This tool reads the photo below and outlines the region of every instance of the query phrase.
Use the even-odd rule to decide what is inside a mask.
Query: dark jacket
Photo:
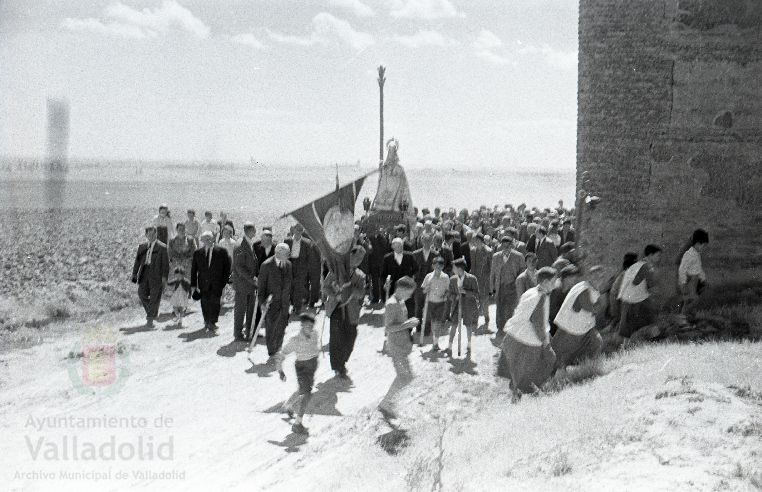
[[[383,264],[384,258],[390,251],[390,247],[389,242],[383,234],[378,233],[370,236],[369,238],[370,250],[367,252],[369,268],[371,275],[380,275],[383,269]]]
[[[261,266],[259,270],[258,285],[258,294],[260,305],[264,305],[268,296],[272,295],[272,306],[281,306],[281,308],[288,310],[290,303],[290,298],[292,279],[292,265],[290,261],[284,260],[281,268],[278,268],[275,257],[270,257]]]
[[[217,246],[213,246],[211,263],[208,262],[205,248],[200,248],[194,253],[191,271],[191,287],[196,287],[202,292],[210,292],[217,296],[221,296],[224,288],[227,284],[230,277],[231,269],[231,263],[230,258],[227,252],[224,248]]]
[[[300,240],[300,249],[298,258],[291,258],[289,259],[292,264],[292,271],[295,278],[305,278],[308,276],[310,267],[310,258],[313,248],[313,242],[303,236]],[[284,242],[289,245],[289,248],[293,249],[293,238],[287,238]]]
[[[428,258],[424,260],[423,247],[413,252],[413,256],[416,262],[418,269],[414,278],[417,286],[421,286],[424,279],[427,274],[433,271],[433,259],[437,256],[439,256],[439,251],[433,248],[430,249]]]
[[[269,258],[274,256],[275,248],[276,244],[274,242],[271,246],[269,252],[265,252],[265,248],[259,240],[254,243],[254,249],[258,262],[259,267]]]
[[[157,240],[152,251],[151,264],[147,266],[144,265],[148,248],[148,243],[144,243],[139,245],[133,267],[132,278],[133,282],[139,282],[144,279],[151,283],[161,282],[167,279],[169,274],[169,260],[166,245],[162,242]]]
[[[251,294],[256,291],[256,283],[254,278],[258,276],[259,268],[259,263],[256,255],[253,249],[244,236],[234,251],[233,266],[233,285],[236,292]]]
[[[543,242],[536,246],[536,235],[532,235],[527,246],[527,251],[535,253],[537,256],[537,269],[547,266],[551,266],[558,257],[558,253],[557,249],[551,240],[546,237]]]
[[[459,308],[458,304],[459,298],[462,302],[462,315],[464,320],[470,320],[477,319],[479,315],[479,289],[478,282],[475,276],[466,272],[464,277],[463,286],[465,294],[459,294],[457,274],[450,277],[449,299],[450,307],[450,318],[454,320],[458,320]]]
[[[382,278],[385,280],[387,276],[391,276],[391,283],[390,294],[394,293],[396,281],[403,276],[408,276],[414,279],[418,270],[418,265],[415,260],[412,253],[403,250],[402,263],[398,265],[394,257],[394,252],[388,253],[384,258],[382,274]]]

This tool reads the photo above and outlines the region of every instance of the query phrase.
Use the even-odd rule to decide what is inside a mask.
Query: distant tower
[[[69,137],[70,115],[69,105],[68,101],[64,100],[47,98],[47,157],[46,166],[48,170],[55,170],[62,171],[67,169],[68,165],[68,151]]]

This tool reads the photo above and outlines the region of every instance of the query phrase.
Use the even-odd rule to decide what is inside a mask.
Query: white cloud
[[[267,47],[252,34],[248,33],[242,33],[231,37],[231,41],[238,44],[249,46],[258,50],[263,50]]]
[[[347,21],[338,18],[328,13],[323,12],[318,14],[313,18],[312,22],[313,32],[308,36],[299,36],[287,35],[268,30],[268,35],[274,40],[281,43],[290,44],[301,46],[308,46],[316,44],[328,45],[338,42],[349,46],[356,51],[360,52],[375,44],[375,40],[372,35],[364,32],[355,30]]]
[[[476,56],[494,64],[500,65],[515,64],[515,62],[508,58],[494,51],[503,47],[503,41],[492,32],[484,29],[482,29],[479,35],[472,45]]]
[[[390,15],[394,17],[405,18],[430,19],[461,17],[465,16],[457,10],[450,0],[390,0],[389,4],[391,8]]]
[[[438,46],[443,47],[452,46],[456,46],[460,44],[457,40],[447,37],[436,31],[428,30],[419,30],[418,32],[412,35],[398,35],[394,36],[393,40],[405,46],[412,48],[419,48],[423,46]]]
[[[503,56],[488,50],[475,51],[476,56],[496,65],[509,65],[507,64],[515,65],[515,62]]]
[[[329,0],[329,4],[334,7],[345,9],[351,12],[358,17],[372,17],[376,15],[373,9],[359,0]]]
[[[142,39],[149,35],[143,29],[134,26],[111,22],[112,23],[105,23],[98,19],[92,18],[85,18],[81,19],[75,18],[65,18],[62,23],[62,27],[71,31],[76,31],[91,32],[103,35],[127,38]]]
[[[173,29],[187,32],[201,39],[209,38],[210,31],[209,27],[189,10],[173,0],[164,0],[160,7],[138,10],[118,2],[110,5],[104,10],[103,15],[106,20],[91,18],[80,19],[72,18],[66,18],[62,23],[63,28],[75,31],[86,31],[130,38],[141,38],[154,37],[160,34],[165,34]]]
[[[474,43],[474,48],[477,50],[489,50],[503,46],[502,40],[493,33],[485,29],[482,29],[479,35]]]

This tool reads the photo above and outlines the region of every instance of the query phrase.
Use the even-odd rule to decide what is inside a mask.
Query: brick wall
[[[584,207],[578,228],[592,263],[601,263],[614,272],[626,251],[641,253],[647,242],[664,247],[661,272],[668,295],[674,288],[678,250],[695,228],[704,228],[710,232],[710,244],[704,255],[705,267],[714,280],[753,276],[762,281],[762,75],[762,0],[580,0],[577,168],[577,189],[602,198],[594,208]]]

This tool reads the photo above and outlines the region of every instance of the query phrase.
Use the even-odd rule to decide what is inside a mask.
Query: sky
[[[401,165],[420,168],[575,169],[576,137],[577,47],[577,0],[0,0],[0,155],[42,157],[46,147],[46,97],[64,98],[69,101],[71,117],[69,153],[72,158],[166,160],[217,160],[297,165],[347,163],[378,164],[379,139],[377,66],[385,65],[385,136],[398,138]]]

